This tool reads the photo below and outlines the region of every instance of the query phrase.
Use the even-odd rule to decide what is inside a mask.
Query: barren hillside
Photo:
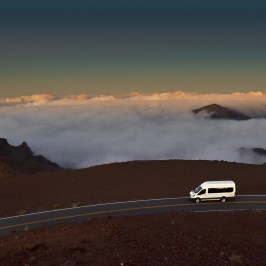
[[[34,211],[40,211],[49,209],[67,207],[93,203],[119,201],[117,200],[147,199],[152,198],[187,196],[189,191],[204,181],[211,180],[235,180],[237,187],[237,194],[266,194],[266,165],[252,165],[214,161],[186,161],[171,160],[167,161],[138,161],[97,166],[85,169],[77,170],[66,170],[30,175],[19,176],[0,180],[0,216],[11,215]]]

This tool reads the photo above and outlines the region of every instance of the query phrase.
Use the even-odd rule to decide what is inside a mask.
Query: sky
[[[134,92],[145,93],[159,93],[180,91],[202,93],[225,93],[259,91],[266,91],[266,15],[266,1],[228,0],[221,1],[199,0],[160,1],[120,0],[60,1],[2,0],[0,4],[0,98],[39,94],[49,94],[57,96],[78,94],[101,95],[121,95]]]
[[[249,163],[265,163],[265,157],[259,157],[250,150],[240,152],[240,148],[265,148],[265,134],[266,126],[266,1],[226,0],[221,1],[201,0],[86,0],[43,1],[29,0],[2,0],[0,4],[0,134],[15,146],[26,140],[36,154],[41,154],[65,167],[80,168],[98,164],[130,160],[193,159],[224,160]],[[256,117],[247,121],[215,121],[193,115],[192,110],[214,102]]]

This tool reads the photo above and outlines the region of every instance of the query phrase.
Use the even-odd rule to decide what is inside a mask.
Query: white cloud
[[[237,150],[241,147],[257,147],[266,148],[266,119],[254,119],[246,121],[229,121],[201,119],[194,117],[191,110],[208,104],[215,103],[240,110],[247,114],[259,116],[266,116],[266,94],[262,92],[223,94],[201,94],[180,92],[170,93],[143,94],[137,93],[119,97],[104,95],[99,96],[79,95],[73,95],[62,97],[57,97],[45,94],[4,99],[0,99],[0,137],[6,137],[12,144],[16,145],[26,140],[33,150],[64,166],[77,168],[118,161],[160,159],[202,159],[236,161],[254,163],[261,163],[264,159],[257,157],[241,156]]]
[[[9,104],[13,104],[11,105],[18,104],[30,104],[37,105],[46,104],[52,101],[54,97],[52,95],[46,94],[36,94],[38,95],[25,96],[21,96],[12,98],[8,98],[0,99],[0,103],[8,105]]]

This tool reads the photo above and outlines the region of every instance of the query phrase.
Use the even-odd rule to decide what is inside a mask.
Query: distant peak
[[[3,138],[0,138],[0,146],[7,145],[9,145],[7,139]]]
[[[24,140],[19,146],[14,146],[9,144],[6,138],[0,138],[0,177],[4,175],[9,175],[9,172],[5,172],[5,169],[1,166],[3,166],[3,162],[7,162],[10,166],[11,172],[16,174],[27,173],[34,173],[53,170],[58,170],[61,168],[57,164],[50,161],[43,156],[39,155],[35,155],[31,149],[28,145]],[[18,171],[15,169],[19,169]]]
[[[214,111],[231,110],[230,109],[222,106],[215,103],[213,104],[211,104],[203,107],[199,109],[196,110],[203,111],[203,110],[211,112]]]
[[[211,107],[218,108],[225,108],[220,105],[215,103],[213,104],[211,104],[204,107],[206,108],[210,107],[211,109]]]
[[[195,109],[191,112],[195,113],[193,114],[204,115],[205,118],[207,113],[208,117],[209,118],[214,119],[218,119],[237,120],[247,120],[252,118],[238,111],[224,107],[215,103],[199,108],[200,109]]]
[[[19,149],[26,153],[30,155],[33,155],[33,153],[31,149],[25,141],[23,142],[22,143],[22,144],[18,146],[18,150]]]
[[[20,147],[24,147],[29,148],[28,144],[24,141],[23,141],[21,145],[20,146]]]

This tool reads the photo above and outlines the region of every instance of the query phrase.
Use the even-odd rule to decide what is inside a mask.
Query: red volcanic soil
[[[65,224],[19,233],[14,233],[7,237],[0,238],[0,266],[19,265],[111,265],[124,266],[134,265],[138,266],[177,265],[181,266],[196,265],[212,266],[241,265],[266,265],[266,212],[239,211],[235,212],[193,213],[177,212],[143,216],[95,219],[76,224]]]
[[[170,197],[187,196],[190,191],[201,183],[208,180],[235,180],[238,194],[266,194],[266,165],[252,165],[215,161],[191,161],[169,160],[167,161],[138,161],[97,166],[86,169],[76,170],[64,170],[56,172],[2,178],[0,181],[0,217],[25,213],[25,212],[40,211],[51,209],[95,203],[106,202],[166,197]]]

